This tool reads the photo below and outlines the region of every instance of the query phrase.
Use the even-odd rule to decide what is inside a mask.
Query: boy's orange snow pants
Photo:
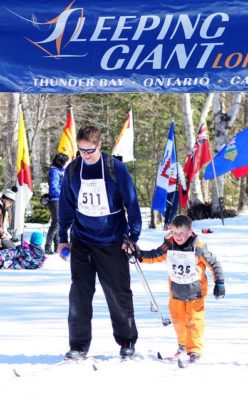
[[[204,333],[205,317],[204,297],[191,301],[183,301],[177,300],[170,298],[169,304],[169,308],[172,322],[176,331],[177,336],[178,340],[178,344],[185,346],[187,353],[195,352],[202,355]]]

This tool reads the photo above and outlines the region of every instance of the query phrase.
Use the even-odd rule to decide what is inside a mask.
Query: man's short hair
[[[180,227],[185,226],[189,229],[193,228],[192,227],[192,222],[191,218],[185,215],[178,215],[172,220],[170,225],[172,225],[176,227],[176,228]]]
[[[87,126],[83,128],[80,128],[77,134],[76,139],[77,142],[81,140],[84,140],[89,141],[96,145],[101,141],[101,133],[99,129],[94,126]]]

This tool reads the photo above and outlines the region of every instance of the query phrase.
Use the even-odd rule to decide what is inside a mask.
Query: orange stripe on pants
[[[202,355],[203,346],[203,342],[205,321],[205,316],[204,297],[195,300],[186,302],[170,298],[169,304],[169,308],[171,316],[172,322],[176,331],[177,336],[178,340],[178,344],[186,346],[186,353],[195,352]]]

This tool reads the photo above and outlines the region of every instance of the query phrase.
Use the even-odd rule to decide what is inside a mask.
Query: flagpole
[[[176,159],[176,172],[177,174],[176,179],[177,177],[176,185],[175,196],[176,196],[177,191],[178,193],[178,197],[179,195],[179,178],[178,161],[177,147],[176,142],[176,137],[175,128],[174,130],[174,147]],[[178,199],[178,205],[177,210],[180,205],[179,198],[179,196]],[[173,117],[173,121],[174,123],[174,119]],[[181,207],[180,210],[181,212]]]
[[[214,162],[213,163],[212,151],[211,153],[211,163],[213,170],[215,186],[216,186],[216,190],[219,203],[221,219],[222,221],[222,225],[224,225],[224,216],[222,204],[220,200],[220,196],[218,187],[217,178]]]
[[[222,222],[222,225],[224,225],[224,216],[222,204],[220,200],[219,190],[217,180],[216,172],[213,160],[212,153],[210,146],[209,144],[209,151],[211,158],[211,162],[213,170],[214,178],[215,185],[218,199],[220,209],[220,213]]]
[[[134,158],[133,162],[134,168],[134,179],[135,187],[137,182],[137,177],[136,160],[136,155],[135,138],[134,121],[134,117],[132,107],[131,108],[132,117],[133,129],[133,144]]]
[[[19,105],[18,116],[18,121],[20,121],[20,117],[22,110],[22,102],[20,97],[19,101]],[[23,240],[24,236],[23,231],[20,236],[21,245],[23,244]],[[18,137],[19,139],[19,134]],[[15,219],[15,214],[14,217]],[[19,146],[19,143],[18,144]]]
[[[177,178],[177,182],[176,186],[178,190],[179,184],[179,178],[178,163],[178,157],[177,150],[176,139],[175,128],[174,130],[174,146],[176,158],[176,164]],[[173,120],[174,122],[174,117]]]
[[[216,190],[217,195],[220,209],[220,213],[222,222],[223,227],[224,225],[224,216],[222,204],[220,200],[219,188],[218,187],[216,171],[215,166],[213,160],[212,152],[210,147],[209,145],[209,149],[211,157],[211,164],[213,169],[214,179]]]

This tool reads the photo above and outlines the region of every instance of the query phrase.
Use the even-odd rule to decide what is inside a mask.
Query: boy
[[[148,263],[153,263],[162,261],[166,261],[169,274],[169,285],[170,291],[169,308],[173,325],[177,334],[178,344],[178,349],[176,355],[178,355],[185,351],[190,356],[190,362],[195,362],[201,357],[203,346],[204,324],[204,300],[207,294],[207,286],[206,267],[209,267],[212,271],[215,284],[213,293],[216,298],[221,298],[225,296],[224,277],[222,267],[213,254],[208,250],[207,245],[199,241],[197,237],[192,230],[192,221],[189,217],[182,215],[178,215],[172,221],[170,226],[171,230],[171,234],[165,238],[163,244],[156,249],[149,251],[141,251],[142,257],[141,262]]]

